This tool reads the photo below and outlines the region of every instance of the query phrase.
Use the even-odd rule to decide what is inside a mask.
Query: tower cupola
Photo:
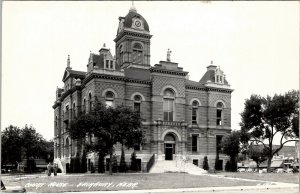
[[[136,8],[133,5],[129,10],[128,14],[124,17],[119,17],[119,25],[116,38],[114,40],[116,44],[116,60],[119,66],[124,69],[125,68],[133,67],[140,68],[150,68],[150,41],[151,37],[148,24],[144,17],[138,13]]]

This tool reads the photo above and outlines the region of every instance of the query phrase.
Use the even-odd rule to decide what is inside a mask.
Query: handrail
[[[155,162],[155,154],[153,154],[147,163],[147,171],[148,173]]]

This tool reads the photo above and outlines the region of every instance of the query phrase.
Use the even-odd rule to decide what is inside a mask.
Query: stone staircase
[[[186,173],[196,175],[202,175],[207,173],[207,171],[202,169],[191,163],[187,161],[181,160],[156,160],[154,164],[150,170],[149,173],[165,173],[169,172]]]
[[[62,173],[66,173],[65,170],[65,169],[60,159],[59,158],[55,158],[57,159],[54,159],[54,163],[57,163],[58,165],[58,169],[59,167],[62,171]]]

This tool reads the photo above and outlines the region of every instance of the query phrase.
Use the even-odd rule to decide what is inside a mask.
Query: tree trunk
[[[113,157],[112,158],[113,154],[111,149],[110,151],[110,157],[109,170],[109,175],[112,175],[112,171],[113,163],[112,159]]]
[[[271,168],[272,156],[270,157],[268,157],[267,170],[268,174],[269,173],[271,172]]]

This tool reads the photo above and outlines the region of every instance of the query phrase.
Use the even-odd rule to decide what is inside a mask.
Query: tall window
[[[92,109],[92,97],[90,92],[89,94],[89,100],[88,98],[89,107],[88,108],[90,112]]]
[[[216,120],[216,124],[219,126],[223,124],[222,122],[223,110],[223,103],[219,102],[217,104],[217,110],[216,114],[217,118]]]
[[[142,99],[140,95],[135,95],[134,98],[134,111],[138,112],[139,113],[140,113],[140,109],[141,101]]]
[[[84,99],[83,103],[83,107],[82,110],[84,114],[86,111],[86,99]]]
[[[173,121],[174,102],[175,96],[174,91],[170,89],[166,89],[164,92],[163,106],[164,118],[165,121]]]
[[[105,99],[105,103],[107,107],[113,107],[114,105],[114,93],[110,91],[108,91],[107,93],[106,91]]]
[[[69,105],[67,105],[66,108],[65,116],[65,120],[68,119],[69,119],[69,113],[70,115],[69,110]]]
[[[197,135],[192,135],[192,150],[193,152],[197,152]]]
[[[120,64],[124,63],[123,62],[123,49],[121,44],[119,47],[119,56]]]
[[[198,116],[197,118],[198,107],[199,105],[198,101],[194,100],[196,101],[193,101],[192,106],[192,122],[193,124],[197,124],[198,123],[197,120]]]
[[[216,149],[217,155],[220,153],[222,153],[221,145],[222,139],[223,136],[221,135],[217,135],[216,138]]]
[[[135,63],[142,64],[143,62],[143,48],[141,44],[137,43],[135,43],[133,47],[133,56],[132,54],[133,63]]]
[[[57,116],[55,116],[55,137],[57,135],[58,129],[58,123]]]
[[[66,141],[65,150],[65,156],[68,157],[69,155],[69,140],[67,137]]]
[[[109,60],[106,60],[106,69],[109,69]]]
[[[76,115],[76,105],[74,101],[73,106],[72,117],[73,119]]]

